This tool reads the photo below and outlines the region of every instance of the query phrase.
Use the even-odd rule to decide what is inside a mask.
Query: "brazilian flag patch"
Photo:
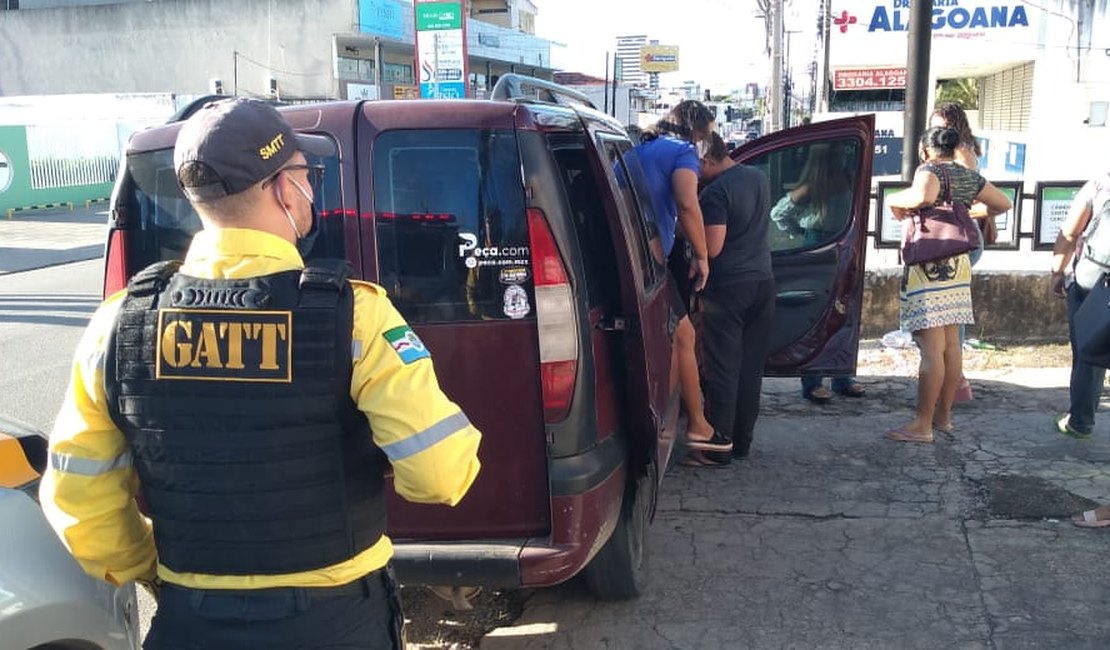
[[[418,360],[431,357],[428,350],[413,330],[408,325],[402,325],[383,332],[383,336],[400,358],[405,365],[410,364]]]

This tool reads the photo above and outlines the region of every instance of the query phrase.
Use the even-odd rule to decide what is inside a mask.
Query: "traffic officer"
[[[97,310],[78,347],[67,394],[50,440],[50,464],[41,484],[42,506],[57,532],[86,572],[109,582],[159,581],[159,606],[145,648],[402,647],[403,617],[389,564],[393,548],[387,535],[382,476],[392,466],[395,491],[412,502],[457,505],[477,476],[480,433],[439,388],[428,351],[378,286],[346,278],[346,265],[305,265],[301,256],[317,227],[307,154],[328,155],[336,152],[330,138],[297,134],[273,107],[257,100],[231,99],[208,104],[181,126],[174,157],[178,181],[203,223],[182,263],[160,263],[141,272]],[[134,497],[144,497],[150,520],[140,514]]]

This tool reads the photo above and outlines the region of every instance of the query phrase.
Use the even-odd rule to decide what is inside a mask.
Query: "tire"
[[[626,600],[638,597],[646,585],[648,577],[644,567],[647,555],[646,534],[651,512],[652,496],[656,487],[656,471],[654,463],[648,463],[643,476],[627,485],[622,503],[620,517],[609,539],[583,571],[583,576],[592,594],[602,600]]]

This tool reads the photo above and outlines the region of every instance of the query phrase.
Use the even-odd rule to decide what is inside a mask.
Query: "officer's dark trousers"
[[[719,433],[731,437],[734,446],[733,456],[745,457],[752,442],[755,423],[758,417],[763,370],[774,317],[775,291],[773,279],[736,281],[726,286],[708,287],[701,295],[699,302],[701,368],[708,420]]]
[[[179,649],[243,649],[264,648],[401,650],[403,618],[397,586],[391,571],[379,570],[359,580],[337,588],[290,588],[236,591],[187,589],[167,584],[161,590],[157,612],[143,646],[146,650]]]

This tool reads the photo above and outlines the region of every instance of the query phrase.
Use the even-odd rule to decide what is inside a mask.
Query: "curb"
[[[93,204],[106,203],[110,201],[110,197],[103,198],[89,199],[85,201],[85,207],[86,209],[90,208]]]
[[[49,209],[67,207],[72,212],[74,208],[74,202],[63,202],[61,203],[52,203],[15,208],[10,208],[6,210],[6,215],[8,220],[12,219],[14,213],[19,212],[44,209]]]

